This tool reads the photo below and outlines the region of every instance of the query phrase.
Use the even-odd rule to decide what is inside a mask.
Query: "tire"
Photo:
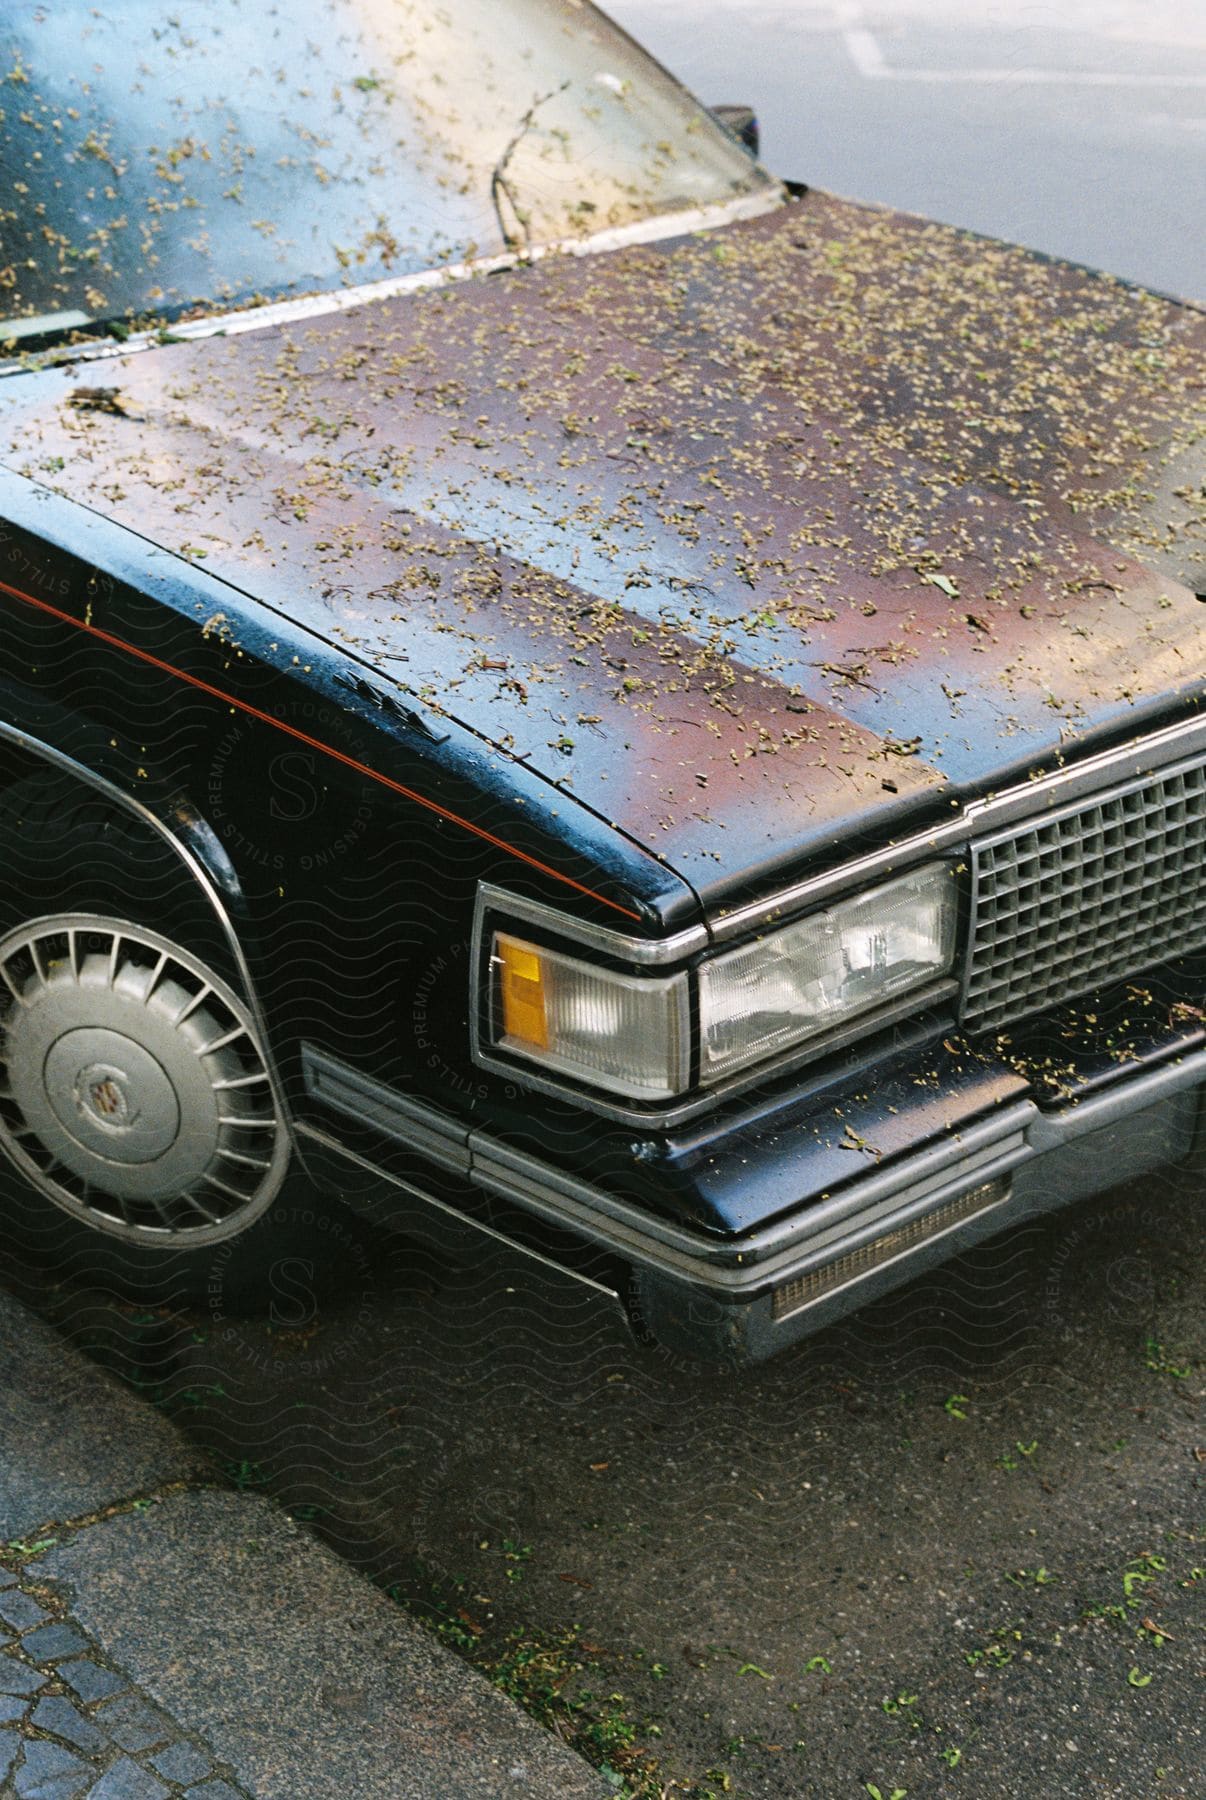
[[[49,775],[25,779],[0,795],[0,850],[7,873],[0,903],[0,1149],[23,1183],[4,1177],[0,1203],[19,1245],[64,1276],[144,1301],[182,1304],[204,1298],[220,1274],[223,1303],[231,1309],[256,1305],[275,1261],[311,1250],[331,1204],[318,1195],[299,1170],[254,1015],[215,966],[212,912],[182,864],[133,818],[115,812],[69,779]]]

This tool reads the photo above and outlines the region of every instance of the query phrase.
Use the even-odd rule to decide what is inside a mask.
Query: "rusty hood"
[[[946,812],[956,802],[1198,702],[1206,684],[1206,611],[1189,586],[1203,553],[1201,440],[1206,321],[1201,312],[1095,274],[891,212],[812,193],[763,218],[690,239],[538,264],[311,318],[13,377],[0,386],[0,460],[205,566],[499,745],[670,864],[710,903]]]

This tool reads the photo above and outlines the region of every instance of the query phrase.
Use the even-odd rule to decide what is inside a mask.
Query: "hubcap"
[[[113,1030],[83,1028],[66,1032],[55,1041],[45,1060],[43,1078],[47,1097],[64,1133],[81,1148],[117,1163],[146,1163],[165,1155],[177,1138],[180,1124],[180,1105],[169,1075],[155,1057],[133,1039]]]
[[[159,934],[114,920],[73,915],[35,921],[0,942],[0,1147],[55,1204],[101,1231],[137,1241],[202,1243],[232,1236],[263,1212],[279,1190],[288,1158],[287,1140],[252,1020],[239,998],[206,966]]]

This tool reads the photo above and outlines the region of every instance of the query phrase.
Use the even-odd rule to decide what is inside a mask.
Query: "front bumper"
[[[1143,1065],[1063,1106],[1041,1108],[1033,1098],[1006,1098],[978,1116],[956,1122],[826,1192],[819,1192],[813,1151],[803,1133],[785,1159],[780,1145],[777,1181],[795,1169],[795,1203],[755,1229],[724,1235],[662,1216],[482,1130],[434,1131],[411,1103],[311,1049],[306,1052],[308,1091],[327,1113],[442,1165],[460,1194],[397,1171],[340,1144],[327,1128],[302,1122],[302,1136],[358,1171],[349,1198],[377,1182],[370,1210],[399,1227],[463,1246],[480,1232],[583,1278],[582,1267],[558,1254],[557,1245],[590,1246],[600,1267],[631,1272],[625,1298],[648,1335],[682,1354],[740,1361],[760,1360],[1008,1225],[1050,1211],[1206,1150],[1206,1044],[1197,1044]],[[490,1197],[485,1216],[465,1196]]]
[[[1206,1054],[1206,1049],[1180,1062],[1142,1075],[1076,1107],[1044,1112],[1027,1100],[853,1187],[834,1210],[822,1206],[808,1215],[809,1229],[778,1254],[749,1270],[742,1291],[642,1271],[637,1280],[642,1320],[655,1338],[688,1354],[721,1353],[738,1360],[760,1361],[1008,1226],[1051,1211],[1162,1168],[1183,1163],[1206,1149]]]

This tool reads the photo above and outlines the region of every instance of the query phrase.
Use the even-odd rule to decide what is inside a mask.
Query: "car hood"
[[[1206,334],[1201,313],[1110,279],[884,210],[811,194],[764,218],[689,239],[537,264],[334,312],[11,378],[0,386],[0,461],[105,513],[278,609],[527,763],[675,868],[711,906],[778,880],[807,862],[942,817],[953,803],[1103,742],[1202,696],[1206,611],[1182,580],[1202,551],[1201,474],[1193,462]]]

